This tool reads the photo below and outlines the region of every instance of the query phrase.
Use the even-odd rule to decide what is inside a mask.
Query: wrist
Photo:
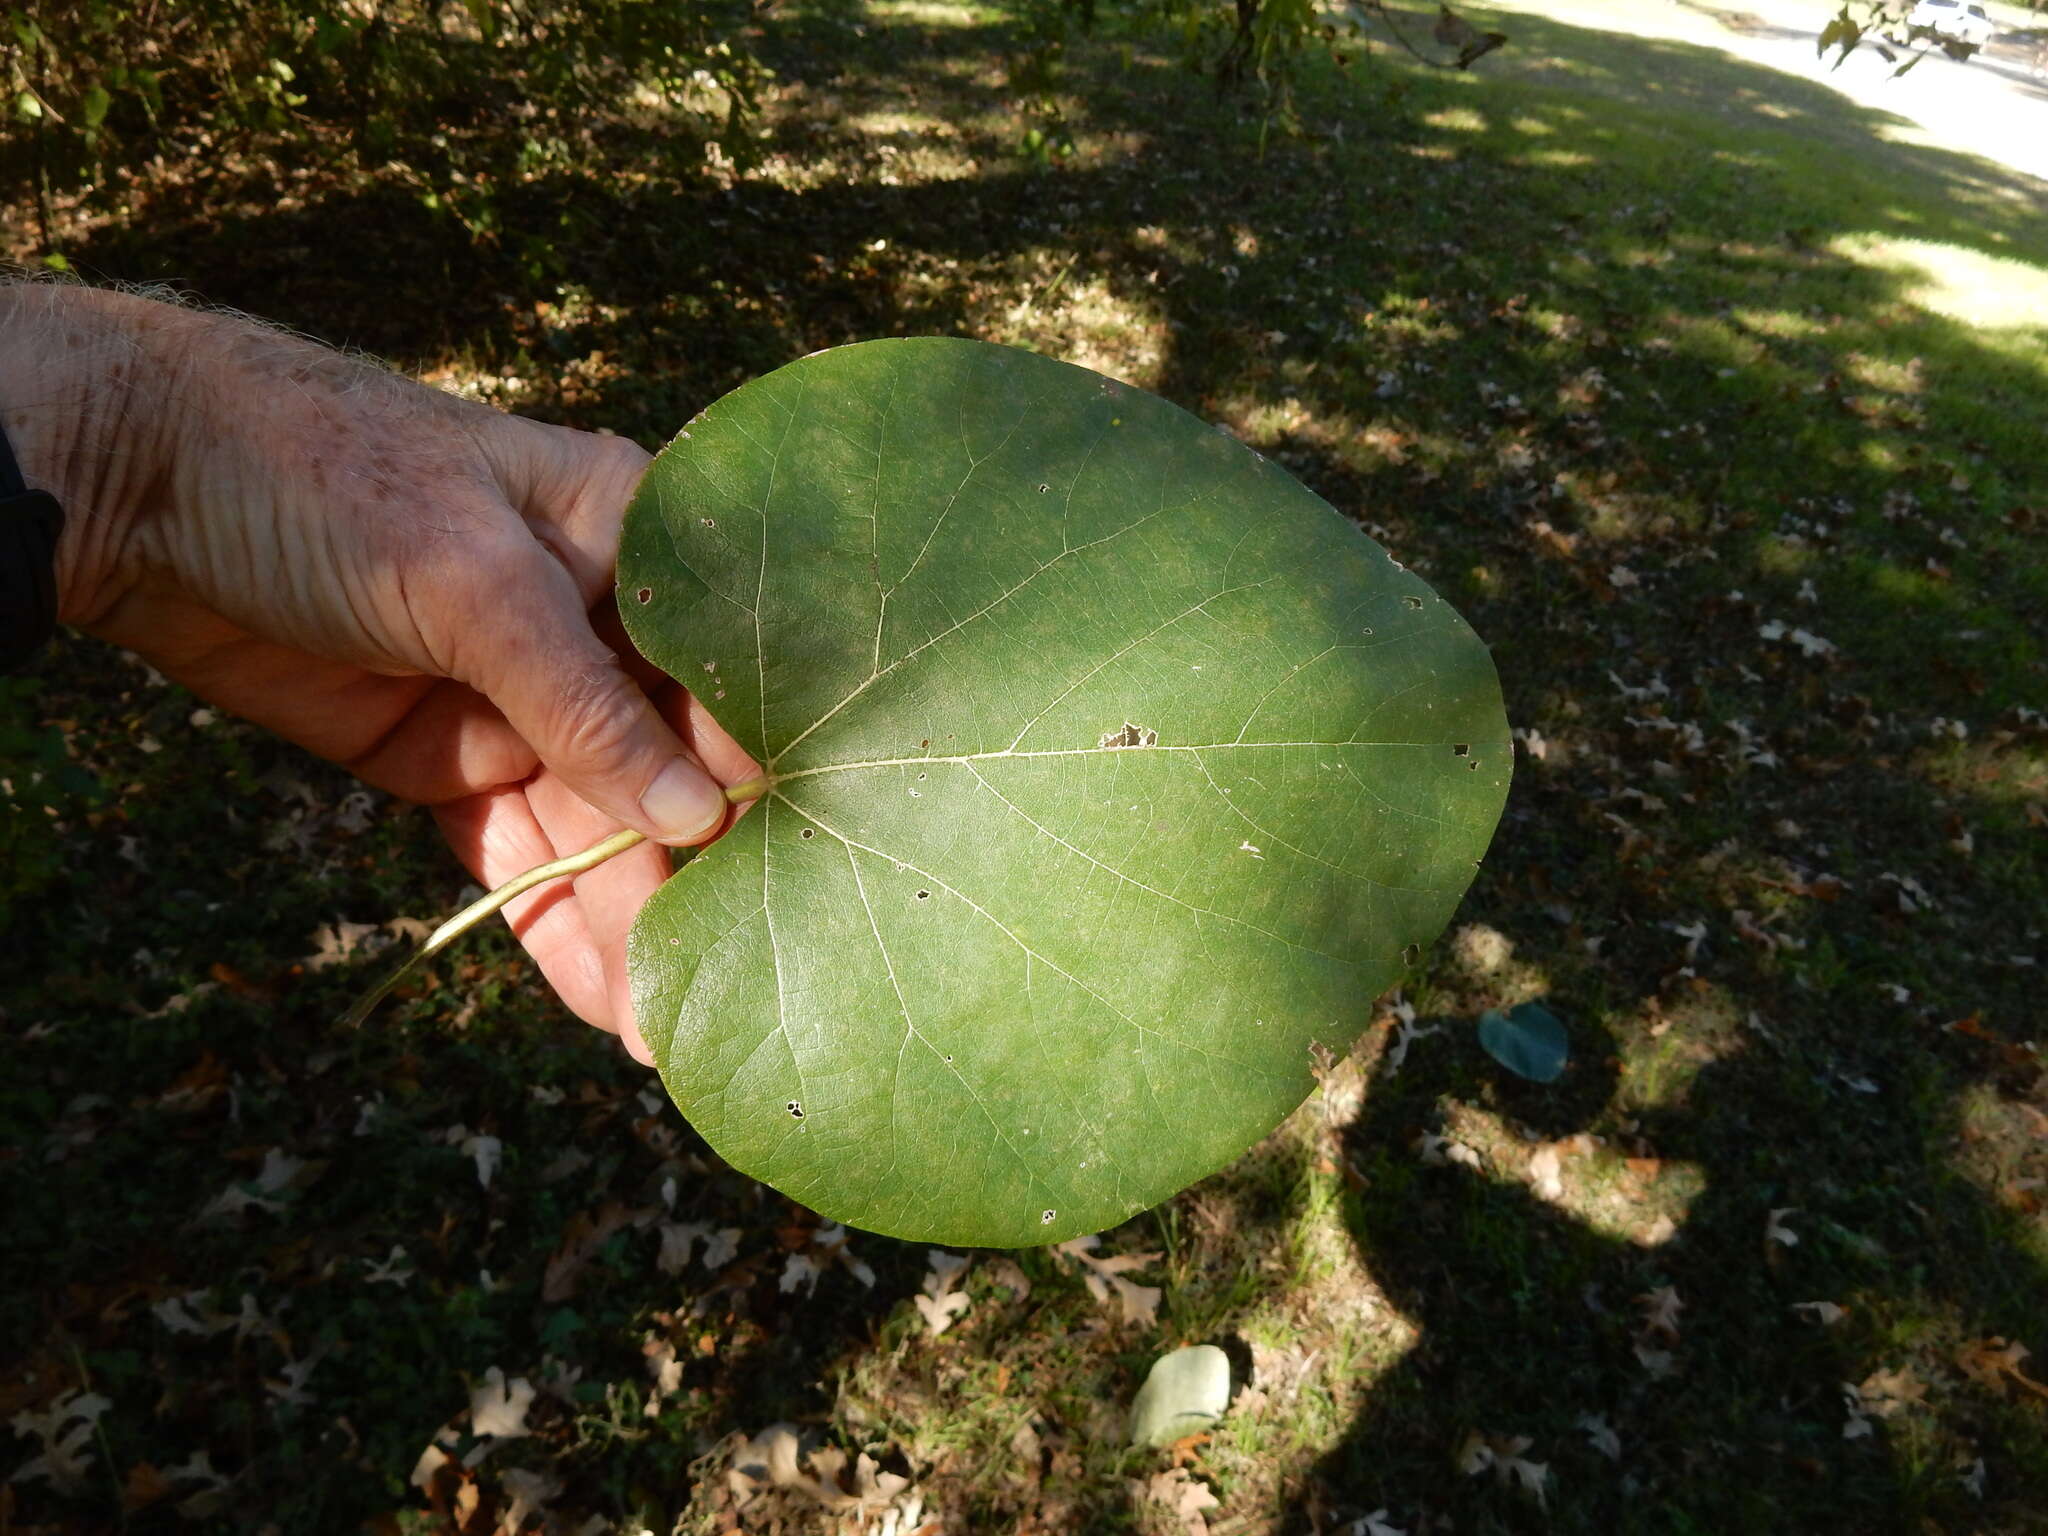
[[[55,554],[59,619],[89,628],[134,580],[132,537],[164,475],[170,445],[174,366],[161,342],[167,319],[181,313],[168,305],[69,284],[0,281],[0,418],[28,486],[49,492],[65,507],[65,526]]]

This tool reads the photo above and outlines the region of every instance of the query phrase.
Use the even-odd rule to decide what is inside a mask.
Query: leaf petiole
[[[437,927],[413,954],[376,985],[361,995],[337,1020],[350,1028],[362,1024],[379,1003],[403,980],[428,959],[516,897],[538,885],[557,878],[580,874],[645,840],[645,834],[633,829],[624,829],[581,851],[528,869],[469,904]],[[726,788],[725,795],[729,803],[742,804],[763,797],[772,783],[763,776]]]

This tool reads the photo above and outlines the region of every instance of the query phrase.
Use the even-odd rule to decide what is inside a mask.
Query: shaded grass
[[[531,1427],[472,1476],[487,1513],[516,1465],[554,1476],[556,1517],[718,1529],[727,1435],[785,1420],[908,1475],[952,1530],[1157,1528],[1140,1488],[1165,1461],[1120,1449],[1118,1413],[1160,1348],[1224,1342],[1249,1393],[1191,1464],[1236,1530],[1327,1530],[1383,1507],[1402,1528],[2035,1530],[2048,1471],[2038,1402],[1959,1368],[1964,1347],[1996,1335],[2048,1349],[2038,1008],[2048,750],[2021,710],[2043,696],[2046,330],[2031,302],[2048,262],[2038,188],[1989,165],[1881,139],[1882,117],[1710,51],[1515,19],[1542,78],[1445,80],[1383,61],[1305,86],[1306,137],[1257,148],[1258,125],[1181,79],[1153,39],[1111,39],[1069,63],[1075,162],[1048,174],[1017,159],[1000,15],[964,9],[817,6],[771,39],[787,87],[760,174],[721,183],[622,129],[604,167],[507,191],[506,227],[558,231],[560,271],[470,241],[390,186],[336,186],[285,209],[230,173],[69,243],[81,266],[195,286],[533,413],[657,441],[724,387],[820,345],[893,332],[963,332],[1043,347],[1154,387],[1275,455],[1436,583],[1492,642],[1526,754],[1502,833],[1463,915],[1513,944],[1491,969],[1446,944],[1406,989],[1425,1035],[1391,1076],[1386,1012],[1317,1099],[1247,1158],[1107,1239],[1111,1251],[1157,1251],[1158,1324],[1124,1323],[1051,1255],[1020,1255],[1028,1296],[978,1259],[964,1319],[935,1339],[908,1300],[927,1271],[924,1251],[856,1235],[872,1289],[841,1267],[785,1290],[788,1256],[816,1249],[816,1220],[719,1166],[621,1060],[542,997],[502,934],[443,964],[378,1026],[340,1037],[325,1022],[380,962],[309,967],[322,924],[447,910],[462,882],[418,819],[232,722],[191,725],[192,701],[89,642],[68,642],[27,705],[103,791],[54,800],[61,865],[21,866],[0,978],[10,1286],[0,1296],[12,1413],[88,1384],[115,1400],[75,1495],[20,1485],[24,1521],[113,1524],[123,1488],[204,1448],[225,1475],[218,1519],[299,1529],[456,1523],[407,1484],[418,1454],[492,1367],[545,1384]],[[1570,1021],[1577,1063],[1551,1091],[1504,1079],[1470,1044],[1476,1011],[1541,993]],[[1473,1433],[1529,1437],[1548,1502],[1453,1461]],[[731,1263],[659,1273],[657,1227],[672,1218],[737,1232]],[[569,1295],[548,1300],[548,1266],[607,1203],[649,1215],[594,1244]],[[1925,1389],[1850,1439],[1842,1386],[1903,1370]],[[250,1296],[263,1324],[181,1334],[150,1309],[193,1292],[224,1317]],[[232,1180],[279,1207],[198,1221]],[[1645,1331],[1643,1295],[1680,1295],[1676,1337]],[[1559,1194],[1535,1189],[1531,1151],[1562,1144]],[[482,1133],[504,1144],[488,1189],[462,1143]],[[303,1162],[290,1185],[260,1187],[270,1148]],[[189,1479],[130,1518],[170,1526]],[[1595,1413],[1620,1437],[1615,1461],[1581,1427]],[[1848,1309],[1831,1328],[1791,1308],[1820,1299]],[[682,1367],[652,1413],[662,1346]],[[285,1367],[324,1349],[295,1402]],[[1472,1159],[1424,1162],[1428,1135]],[[827,1523],[794,1497],[787,1529]]]

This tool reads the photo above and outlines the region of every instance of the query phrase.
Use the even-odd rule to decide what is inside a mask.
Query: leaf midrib
[[[1158,744],[1147,747],[1129,746],[1018,750],[1008,748],[969,754],[926,754],[897,758],[856,760],[772,773],[766,776],[772,788],[800,779],[831,773],[876,768],[938,764],[966,764],[993,760],[1104,756],[1123,753],[1135,757],[1156,753],[1198,753],[1232,750],[1280,750],[1303,749],[1334,750],[1353,747],[1379,750],[1412,749],[1441,749],[1451,744],[1447,741],[1339,741],[1295,740],[1287,741],[1237,741],[1195,744]]]

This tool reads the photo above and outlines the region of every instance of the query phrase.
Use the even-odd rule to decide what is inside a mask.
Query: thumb
[[[534,543],[493,563],[497,569],[467,606],[474,632],[464,643],[460,678],[485,695],[540,758],[572,791],[596,809],[659,842],[680,846],[705,840],[724,822],[729,806],[722,787],[685,749],[621,662],[592,629],[574,581],[562,564]],[[508,623],[484,617],[517,614]]]

